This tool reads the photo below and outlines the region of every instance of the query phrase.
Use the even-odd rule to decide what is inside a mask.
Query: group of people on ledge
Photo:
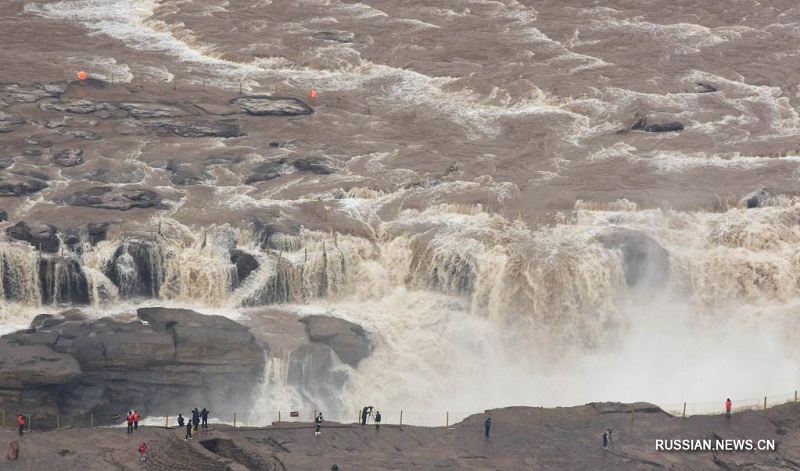
[[[183,414],[179,414],[177,419],[179,428],[180,427],[186,426],[186,434],[184,440],[192,439],[201,425],[203,429],[208,429],[208,424],[207,422],[210,411],[204,407],[200,412],[196,407],[191,410],[192,417],[188,423],[182,415]]]

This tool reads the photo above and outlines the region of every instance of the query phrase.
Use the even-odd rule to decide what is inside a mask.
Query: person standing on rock
[[[362,427],[366,425],[368,412],[368,406],[366,406],[362,409],[361,418],[361,425]]]
[[[730,418],[731,417],[731,413],[732,403],[730,399],[731,398],[727,398],[725,405],[726,409],[726,418]]]
[[[185,420],[181,413],[180,412],[177,419],[178,425],[179,427],[183,427],[185,423]]]
[[[315,420],[316,426],[315,435],[320,435],[321,433],[320,429],[324,421],[323,416],[324,415],[320,412],[318,416],[317,416]]]
[[[200,414],[202,419],[202,428],[207,430],[208,426],[207,421],[210,410],[209,412],[205,407],[201,412]]]
[[[491,421],[491,417],[487,418],[484,425],[485,425],[485,437],[487,437],[487,439],[490,435]]]
[[[134,430],[134,431],[138,431],[138,425],[140,418],[140,416],[137,410],[134,410],[133,416]]]
[[[147,459],[147,447],[146,443],[142,442],[139,448],[140,457],[141,455],[140,461],[146,461]]]
[[[20,435],[21,437],[24,433],[25,417],[22,413],[18,414],[19,436]]]
[[[608,429],[607,431],[608,435],[608,447],[609,449],[613,449],[613,442],[612,435],[613,431],[612,429]]]
[[[186,425],[186,430],[185,441],[189,439],[192,439],[192,423],[190,420]]]
[[[605,431],[603,434],[603,447],[604,449],[608,449],[609,445],[609,435],[608,431]]]
[[[379,411],[376,411],[375,417],[374,418],[376,429],[376,431],[379,431],[381,419],[381,415]]]
[[[192,422],[194,426],[194,430],[195,434],[198,430],[198,427],[200,423],[200,418],[199,411],[197,408],[193,408],[195,409],[192,409]]]
[[[133,431],[133,424],[134,420],[133,419],[133,415],[132,411],[129,411],[126,418],[127,424],[127,433],[132,435]]]

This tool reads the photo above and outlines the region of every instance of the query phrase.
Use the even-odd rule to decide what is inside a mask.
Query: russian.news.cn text
[[[655,443],[656,447],[656,451],[773,451],[776,449],[775,440],[771,439],[759,439],[755,440],[751,439],[656,439]]]

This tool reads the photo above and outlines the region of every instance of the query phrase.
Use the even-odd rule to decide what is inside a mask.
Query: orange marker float
[[[87,77],[87,75],[85,71],[79,71],[77,74],[78,78],[82,81],[86,79]]]
[[[313,89],[309,91],[309,98],[312,99],[312,100],[317,98],[317,92]]]

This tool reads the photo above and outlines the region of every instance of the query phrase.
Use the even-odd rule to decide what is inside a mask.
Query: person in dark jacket
[[[361,423],[362,427],[366,425],[368,413],[368,406],[366,406],[362,409],[361,418]]]
[[[380,427],[381,417],[381,415],[379,411],[376,411],[376,413],[374,417],[375,427],[376,425],[376,431],[378,431]]]
[[[194,426],[194,432],[197,432],[199,424],[200,424],[200,414],[198,409],[194,408],[193,410],[192,408],[192,422]]]
[[[178,425],[179,427],[183,427],[185,424],[185,420],[181,413],[180,412],[177,419]]]
[[[202,428],[206,429],[208,428],[207,419],[208,421],[208,416],[210,412],[205,407],[201,412],[200,414],[202,419]]]
[[[185,441],[188,439],[192,439],[192,423],[190,420],[186,425],[186,430]]]
[[[491,422],[491,418],[490,417],[486,419],[485,424],[485,437],[489,437],[490,435]]]
[[[315,420],[316,426],[315,435],[320,435],[321,433],[320,429],[324,421],[323,416],[324,415],[320,412],[318,416],[317,416]]]

